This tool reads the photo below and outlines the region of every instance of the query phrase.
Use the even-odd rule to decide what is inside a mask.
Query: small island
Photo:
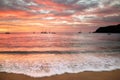
[[[116,25],[114,25],[103,27],[98,28],[94,33],[120,33],[120,24]]]

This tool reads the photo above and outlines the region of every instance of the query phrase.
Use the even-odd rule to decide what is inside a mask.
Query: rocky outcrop
[[[116,25],[114,25],[103,27],[98,28],[94,33],[120,33],[120,24]]]

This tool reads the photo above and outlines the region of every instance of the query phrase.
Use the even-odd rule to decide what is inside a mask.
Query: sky
[[[103,26],[120,24],[120,0],[0,0],[0,32],[34,32],[47,31],[74,32],[80,31],[85,32],[90,32],[94,31],[99,27]]]

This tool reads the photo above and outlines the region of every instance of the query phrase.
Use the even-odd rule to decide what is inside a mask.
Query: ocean
[[[120,69],[120,34],[115,34],[95,33],[48,33],[41,33],[37,32],[35,33],[9,33],[11,34],[5,33],[0,33],[0,72],[14,73],[19,74],[24,74],[33,77],[40,77],[56,75],[67,73],[77,73],[87,71],[109,71],[117,69]]]

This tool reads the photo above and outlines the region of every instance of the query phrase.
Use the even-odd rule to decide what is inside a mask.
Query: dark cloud
[[[75,14],[76,11],[74,10],[64,10],[66,11],[54,12],[55,17],[56,16],[70,16],[74,14]]]
[[[0,10],[29,10],[30,9],[29,6],[36,6],[37,4],[32,1],[34,0],[0,0]]]
[[[80,0],[53,0],[54,2],[62,4],[71,5],[69,4],[74,4]]]
[[[113,5],[115,6],[110,6],[103,8],[99,8],[91,12],[91,13],[95,14],[102,15],[114,14],[117,13],[115,14],[120,14],[120,6],[118,5]]]
[[[55,2],[69,6],[70,9],[81,11],[82,10],[90,8],[95,7],[99,4],[98,3],[97,1],[88,0],[90,1],[86,0],[88,1],[84,0],[85,1],[81,0],[52,0]]]
[[[116,23],[116,24],[120,23],[120,15],[114,15],[112,16],[100,17],[99,16],[95,18],[93,18],[90,20],[88,22],[96,24],[110,24],[114,23],[112,24]]]
[[[103,18],[102,17],[102,21],[107,22],[113,22],[111,23],[118,22],[116,23],[120,22],[120,15],[116,16],[110,16]]]

